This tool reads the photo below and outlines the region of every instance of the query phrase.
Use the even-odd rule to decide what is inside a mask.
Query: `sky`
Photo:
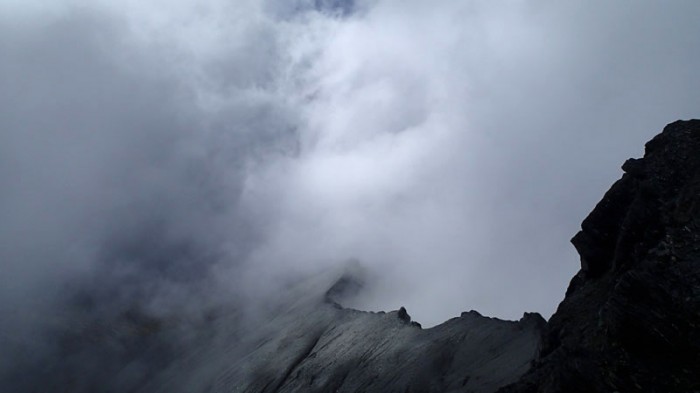
[[[366,271],[367,288],[351,305],[364,310],[390,310],[405,306],[413,318],[429,327],[471,309],[499,318],[517,319],[527,310],[551,316],[580,264],[569,239],[612,183],[621,176],[620,166],[627,158],[642,156],[644,143],[672,121],[697,117],[700,101],[699,1],[551,1],[277,0],[62,1],[7,0],[0,3],[0,312],[13,316],[0,323],[2,336],[40,328],[43,313],[62,301],[85,299],[106,315],[137,304],[155,314],[203,310],[204,305],[229,302],[252,303],[273,296],[290,281],[357,263]]]

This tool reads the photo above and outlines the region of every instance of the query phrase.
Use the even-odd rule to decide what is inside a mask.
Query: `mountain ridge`
[[[0,390],[26,392],[316,392],[462,392],[495,393],[614,392],[700,392],[700,120],[674,121],[646,145],[644,158],[627,160],[622,167],[624,173],[584,220],[572,242],[581,257],[581,268],[571,281],[562,302],[548,322],[537,313],[525,313],[518,322],[489,318],[472,309],[431,328],[422,328],[404,308],[388,312],[372,312],[343,307],[344,300],[363,290],[364,276],[355,262],[343,274],[317,277],[292,289],[276,307],[244,325],[245,316],[235,310],[217,310],[196,321],[155,317],[136,307],[115,316],[95,316],[85,309],[57,318],[56,327],[45,334],[58,345],[55,353],[28,365],[22,363],[0,379]]]

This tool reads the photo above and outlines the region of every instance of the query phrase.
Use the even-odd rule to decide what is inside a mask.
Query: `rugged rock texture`
[[[499,391],[503,393],[521,392],[700,392],[700,120],[673,122],[647,144],[644,159],[629,159],[622,167],[626,173],[612,187],[582,224],[582,230],[571,240],[581,255],[581,271],[572,279],[565,298],[549,322],[543,339],[541,352],[532,370],[517,383]]]
[[[519,321],[506,321],[485,317],[472,310],[431,329],[423,329],[411,319],[406,310],[375,313],[342,308],[337,302],[342,291],[356,288],[352,278],[342,277],[326,295],[299,300],[261,327],[257,334],[238,344],[238,348],[247,348],[242,356],[232,354],[228,339],[224,337],[183,357],[139,391],[146,392],[399,392],[494,392],[500,387],[515,381],[528,370],[537,352],[545,321],[539,314],[527,314]],[[225,330],[226,321],[222,319],[220,331]]]
[[[475,313],[467,313],[432,329],[422,330],[401,318],[401,311],[379,314],[344,311],[337,314],[321,326],[317,323],[259,348],[251,381],[233,391],[250,392],[454,392],[460,391],[491,392],[507,383],[514,381],[528,369],[537,349],[538,334],[544,322],[538,316],[524,317],[520,322],[506,322],[483,317]],[[228,390],[224,383],[217,383],[214,390]]]
[[[363,286],[354,274],[338,277],[331,274],[310,279],[291,288],[277,307],[255,318],[230,311],[216,313],[209,319],[196,322],[152,318],[134,310],[114,317],[96,318],[90,310],[57,317],[58,325],[48,334],[57,347],[31,362],[18,364],[8,375],[0,375],[0,391],[25,392],[164,392],[265,392],[495,392],[498,388],[514,382],[529,369],[537,353],[546,321],[538,314],[525,314],[520,321],[506,321],[485,317],[473,310],[427,330],[414,322],[404,308],[386,313],[365,312],[341,307],[341,303]]]

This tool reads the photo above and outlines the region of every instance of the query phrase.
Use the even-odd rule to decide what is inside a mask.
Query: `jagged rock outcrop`
[[[673,122],[647,144],[644,159],[629,159],[622,167],[626,174],[616,182],[582,224],[582,230],[571,240],[581,256],[581,270],[572,280],[563,301],[548,323],[541,350],[532,370],[517,383],[501,390],[501,393],[532,392],[700,392],[700,120]]]
[[[313,296],[296,302],[260,327],[259,331],[237,347],[248,348],[243,354],[230,355],[230,348],[220,345],[229,341],[226,337],[199,348],[176,362],[140,391],[150,392],[353,392],[494,392],[500,387],[515,381],[528,370],[537,352],[545,321],[539,314],[527,314],[519,321],[506,321],[485,317],[474,311],[467,312],[440,325],[427,329],[412,321],[405,309],[384,313],[367,312],[344,308],[335,301],[345,290],[354,290],[357,285],[352,277],[343,276],[324,296]]]
[[[434,328],[423,330],[401,317],[400,310],[384,314],[376,314],[347,310],[339,310],[320,324],[315,317],[313,325],[261,347],[255,354],[257,360],[252,373],[240,377],[247,383],[233,390],[245,392],[493,392],[499,387],[515,380],[527,370],[536,352],[538,336],[545,321],[539,317],[527,317],[517,322],[508,322],[484,317],[474,313],[466,313]],[[229,388],[220,383],[214,390],[223,392]]]

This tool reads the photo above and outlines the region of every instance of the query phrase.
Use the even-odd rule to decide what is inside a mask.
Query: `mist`
[[[552,315],[579,263],[569,238],[620,172],[624,159],[642,154],[643,144],[672,120],[696,117],[700,102],[698,2],[515,2],[500,6],[491,2],[329,1],[80,2],[68,0],[48,6],[38,1],[8,1],[0,5],[0,302],[2,339],[22,348],[35,332],[45,329],[66,303],[78,303],[102,315],[115,315],[137,306],[154,315],[196,315],[224,303],[259,307],[289,282],[344,267],[348,260],[358,260],[372,283],[350,306],[366,310],[390,310],[405,306],[414,319],[429,327],[473,308],[486,315],[515,320],[526,310]]]

